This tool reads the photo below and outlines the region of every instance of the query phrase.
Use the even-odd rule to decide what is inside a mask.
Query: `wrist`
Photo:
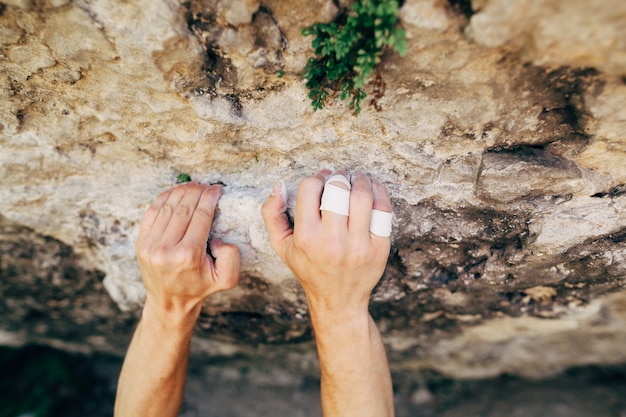
[[[317,338],[327,335],[348,334],[353,334],[365,331],[369,328],[369,324],[371,317],[368,310],[367,304],[359,305],[350,307],[346,306],[333,309],[322,307],[313,303],[309,303],[309,312],[311,323]]]
[[[171,306],[163,306],[156,302],[149,296],[148,296],[144,305],[141,321],[158,332],[162,332],[170,335],[174,334],[189,335],[192,333],[201,310],[202,304],[175,308]]]
[[[326,326],[335,322],[342,323],[347,321],[362,320],[369,317],[369,293],[360,295],[354,294],[350,297],[327,297],[311,292],[305,290],[310,317],[313,322],[323,322]]]

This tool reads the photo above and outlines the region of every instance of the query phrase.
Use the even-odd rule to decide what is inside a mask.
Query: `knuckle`
[[[178,204],[174,209],[173,214],[177,216],[184,217],[188,217],[193,209],[189,206],[184,204]]]
[[[151,217],[155,218],[158,214],[160,210],[160,207],[156,205],[152,204],[154,205],[149,206],[144,215],[144,217]]]
[[[175,208],[175,206],[169,201],[168,200],[161,208],[161,212],[162,210],[165,214],[170,215],[174,212]]]
[[[145,263],[149,261],[151,257],[151,253],[150,248],[143,246],[141,247],[136,247],[136,255],[139,261],[143,263]]]
[[[294,232],[293,239],[293,243],[296,248],[303,251],[307,251],[312,248],[314,241],[315,243],[315,238],[313,234],[309,230],[305,228],[301,228]]]
[[[186,266],[195,265],[199,263],[199,252],[194,247],[186,245],[182,245],[177,248],[172,259],[172,263],[178,266]]]
[[[169,248],[164,245],[159,245],[153,248],[146,248],[142,255],[144,261],[157,268],[164,267],[168,265],[170,260],[169,257]]]
[[[203,206],[198,206],[195,210],[193,214],[194,216],[198,216],[203,217],[210,219],[213,217],[214,213],[215,212],[211,209]]]

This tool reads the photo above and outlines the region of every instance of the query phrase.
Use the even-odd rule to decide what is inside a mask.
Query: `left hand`
[[[188,324],[193,327],[206,297],[216,292],[234,287],[238,283],[240,270],[239,249],[234,245],[226,244],[218,239],[213,239],[210,244],[210,252],[215,261],[207,254],[207,242],[218,201],[222,194],[222,188],[217,185],[208,185],[192,182],[177,186],[160,194],[144,215],[136,245],[136,251],[140,270],[147,294],[144,315],[154,315],[163,323],[174,325]]]

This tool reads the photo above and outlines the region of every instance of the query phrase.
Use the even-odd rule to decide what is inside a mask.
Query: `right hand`
[[[388,192],[384,186],[363,173],[358,173],[352,176],[349,217],[326,211],[320,211],[320,202],[325,183],[331,174],[330,170],[322,170],[314,176],[302,180],[297,195],[293,230],[284,211],[286,203],[280,193],[275,190],[262,207],[262,213],[272,247],[292,271],[303,287],[307,297],[312,314],[350,315],[367,311],[370,294],[383,274],[390,251],[390,238],[373,235],[369,232],[370,218],[372,209],[391,212],[391,204]],[[335,173],[349,177],[344,170]]]

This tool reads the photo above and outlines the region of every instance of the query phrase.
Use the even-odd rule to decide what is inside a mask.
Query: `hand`
[[[217,203],[222,194],[222,187],[215,185],[211,186],[192,182],[177,186],[160,194],[144,215],[136,245],[136,250],[141,274],[147,294],[144,315],[156,315],[160,322],[175,325],[186,323],[193,327],[206,297],[216,292],[234,287],[239,280],[239,252],[236,246],[227,244],[218,239],[212,239],[209,249],[215,261],[207,254],[207,242]]]
[[[324,185],[332,172],[323,169],[314,176],[303,180],[298,189],[294,222],[294,229],[290,228],[288,219],[284,211],[286,204],[280,192],[280,182],[276,185],[271,195],[263,205],[262,212],[272,247],[293,272],[303,287],[313,315],[319,312],[327,313],[331,316],[342,316],[367,312],[370,294],[384,272],[390,249],[390,238],[373,235],[369,230],[372,209],[391,212],[391,202],[387,191],[383,185],[362,173],[357,173],[352,177],[349,216],[344,216],[328,211],[320,211],[320,203]],[[349,177],[344,170],[335,173]],[[341,182],[335,185],[346,187]]]

